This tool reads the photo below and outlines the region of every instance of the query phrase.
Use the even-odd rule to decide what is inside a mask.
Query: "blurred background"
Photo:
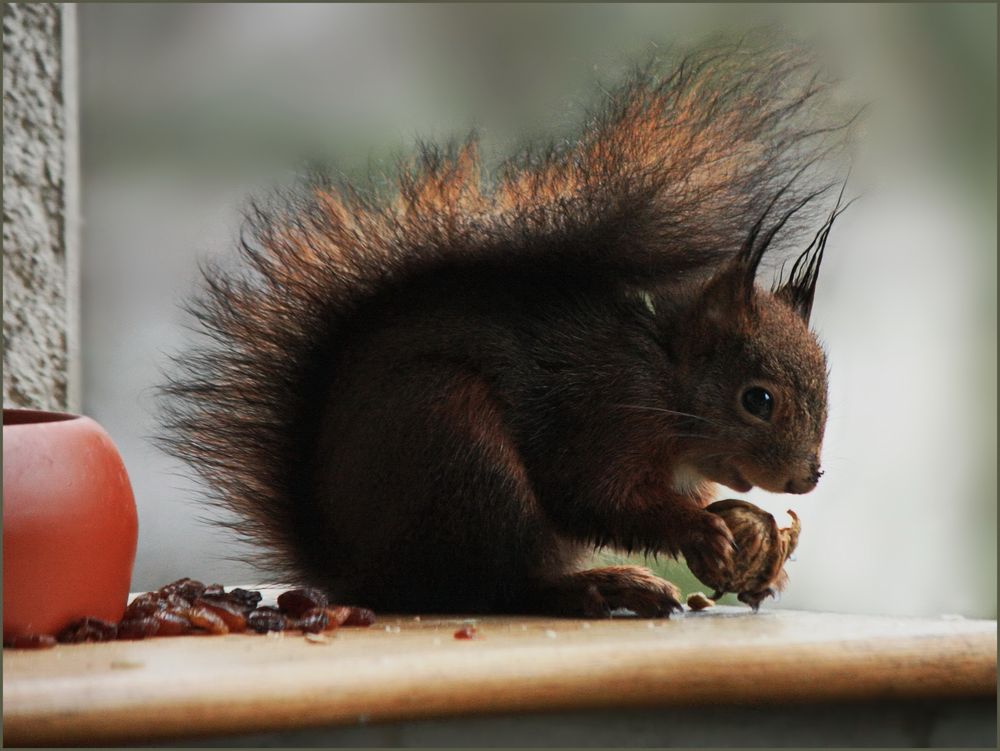
[[[139,503],[140,539],[132,590],[152,589],[183,575],[230,584],[260,582],[260,574],[232,558],[240,552],[223,530],[203,523],[198,488],[185,469],[155,450],[155,390],[170,355],[194,341],[180,303],[195,289],[198,260],[231,255],[246,195],[289,181],[304,159],[331,159],[346,175],[360,178],[388,166],[418,138],[446,139],[478,126],[488,158],[496,159],[526,141],[571,131],[586,108],[634,62],[658,53],[765,27],[779,38],[813,48],[842,81],[845,100],[871,102],[851,183],[866,196],[838,221],[829,243],[812,319],[831,361],[831,411],[823,457],[826,476],[808,496],[746,495],[787,523],[787,507],[801,515],[803,530],[789,585],[778,607],[876,613],[996,617],[996,8],[991,5],[567,5],[533,6],[86,4],[80,6],[84,411],[102,423],[120,445]],[[702,588],[680,564],[655,563],[688,592]]]

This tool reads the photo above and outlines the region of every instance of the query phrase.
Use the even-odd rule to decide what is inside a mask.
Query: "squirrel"
[[[319,587],[333,599],[389,612],[533,613],[601,618],[622,607],[648,618],[681,610],[678,588],[640,566],[581,569],[582,557],[599,547],[696,559],[703,571],[731,562],[734,537],[720,517],[705,510],[721,484],[738,492],[807,493],[817,485],[827,408],[827,356],[808,325],[820,266],[847,180],[818,178],[851,124],[816,124],[817,104],[830,89],[796,52],[728,47],[693,52],[658,77],[651,67],[633,72],[570,143],[524,151],[485,177],[476,136],[445,148],[423,143],[416,158],[400,163],[389,196],[315,174],[295,189],[251,204],[239,243],[242,266],[206,265],[204,290],[189,306],[209,340],[177,359],[179,370],[165,384],[164,441],[169,451],[195,467],[234,531],[254,546],[254,561],[282,583]],[[765,253],[801,242],[793,263],[768,290],[755,280]]]

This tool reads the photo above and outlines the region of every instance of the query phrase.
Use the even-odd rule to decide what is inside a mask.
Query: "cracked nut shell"
[[[692,572],[700,581],[716,590],[711,598],[716,600],[727,592],[737,593],[738,599],[756,610],[762,600],[782,590],[788,579],[782,567],[796,547],[801,525],[797,516],[791,509],[787,512],[792,519],[791,527],[779,529],[773,515],[749,502],[731,499],[716,502],[708,506],[706,510],[721,516],[731,531],[738,549],[733,552],[732,564],[721,571],[701,570],[696,562],[689,562]]]

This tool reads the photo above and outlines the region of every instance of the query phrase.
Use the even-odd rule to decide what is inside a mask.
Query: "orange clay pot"
[[[110,621],[120,620],[126,604],[137,541],[137,515],[132,490],[121,458],[109,435],[91,418],[66,414],[13,409],[3,410],[3,640],[25,633],[55,634],[74,619],[91,616]]]

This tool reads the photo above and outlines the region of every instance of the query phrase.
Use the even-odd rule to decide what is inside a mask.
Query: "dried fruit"
[[[353,615],[354,608],[347,606],[339,606],[335,607],[329,607],[325,609],[328,617],[328,625],[327,630],[331,630],[345,624]]]
[[[192,626],[211,634],[224,634],[229,633],[229,629],[221,618],[209,608],[197,606],[193,606],[181,612],[184,617],[186,617]]]
[[[350,613],[341,625],[348,626],[355,626],[368,627],[375,623],[376,619],[374,612],[366,608],[354,607],[350,607]]]
[[[208,595],[206,589],[206,595],[198,599],[193,603],[193,607],[200,607],[210,611],[222,620],[229,632],[240,633],[246,630],[246,618],[242,607],[236,602],[225,596],[217,597]]]
[[[731,566],[723,571],[703,569],[699,561],[688,561],[689,566],[696,577],[716,590],[712,598],[717,599],[727,592],[738,593],[738,599],[756,610],[762,600],[783,588],[788,579],[782,567],[796,547],[801,525],[797,515],[789,509],[792,522],[790,528],[779,529],[773,515],[749,502],[731,499],[715,502],[705,509],[721,516],[731,531],[738,549],[733,554]]]
[[[162,587],[158,591],[160,595],[165,596],[175,594],[190,602],[202,596],[207,586],[199,581],[185,577]]]
[[[299,618],[307,611],[318,608],[326,608],[328,600],[325,594],[316,588],[302,588],[287,591],[278,596],[277,601],[278,608],[281,612],[294,618]]]
[[[165,609],[156,612],[151,615],[131,618],[127,617],[119,624],[117,638],[127,640],[142,639],[154,636],[177,636],[191,633],[193,628],[188,618],[180,612]]]
[[[174,636],[187,634],[192,631],[192,626],[189,620],[184,613],[173,610],[164,610],[157,613],[152,616],[158,625],[157,636]]]
[[[26,649],[45,649],[54,647],[57,643],[56,638],[50,635],[44,634],[21,634],[4,641],[3,645],[5,648]]]
[[[688,607],[692,610],[698,611],[715,606],[715,601],[701,592],[696,592],[689,595],[686,602],[687,602]]]
[[[284,631],[287,627],[287,619],[277,609],[270,607],[260,607],[250,612],[247,617],[247,626],[258,633],[264,633],[273,631],[278,632]]]
[[[167,607],[167,601],[155,592],[147,592],[136,597],[126,608],[123,618],[123,620],[128,620],[137,619],[151,615]]]
[[[245,613],[250,611],[256,608],[262,599],[262,594],[258,591],[252,591],[239,588],[233,588],[230,592],[226,593],[226,597],[237,603]]]
[[[257,607],[262,598],[261,592],[235,588],[228,593],[221,584],[206,585],[194,579],[181,578],[154,591],[138,594],[127,606],[120,622],[116,624],[92,618],[82,618],[70,624],[54,638],[46,635],[26,635],[8,640],[4,646],[24,648],[43,648],[59,642],[64,643],[143,639],[155,636],[175,636],[187,634],[215,634],[238,633],[248,630],[277,635],[287,629],[298,629],[310,635],[333,630],[342,625],[369,626],[376,620],[372,610],[348,606],[328,607],[327,597],[320,590],[304,588],[287,591],[278,596],[278,607]]]
[[[160,627],[158,619],[152,616],[146,616],[122,621],[119,623],[117,637],[120,640],[139,640],[158,635]]]
[[[318,633],[322,631],[327,630],[329,622],[328,614],[326,609],[317,607],[307,611],[300,617],[294,621],[293,627],[308,633]]]
[[[58,642],[64,643],[100,642],[114,640],[117,635],[117,624],[90,617],[86,617],[72,622],[63,629],[56,637]]]

